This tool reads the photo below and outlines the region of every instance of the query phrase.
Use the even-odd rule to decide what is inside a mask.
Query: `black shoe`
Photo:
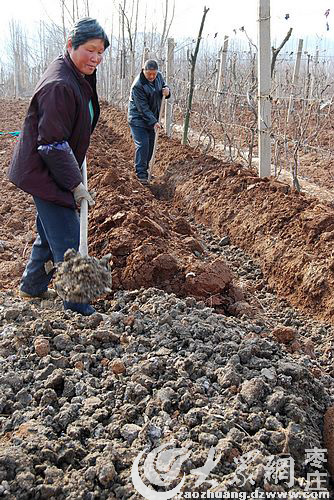
[[[64,306],[64,310],[71,310],[75,312],[79,313],[85,316],[89,316],[95,313],[96,313],[96,311],[90,304],[84,303],[77,303],[65,301],[63,302]]]
[[[138,177],[138,181],[142,184],[144,185],[148,185],[149,183],[148,179],[146,178],[142,178]]]

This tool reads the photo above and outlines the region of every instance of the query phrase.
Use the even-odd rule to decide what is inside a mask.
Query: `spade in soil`
[[[82,198],[80,206],[80,241],[79,252],[73,249],[67,250],[64,256],[64,261],[59,265],[55,282],[55,288],[59,296],[64,300],[77,303],[88,303],[111,291],[112,283],[112,279],[110,265],[111,253],[99,259],[88,256],[88,201]],[[82,166],[83,182],[87,190],[87,177],[86,158]]]

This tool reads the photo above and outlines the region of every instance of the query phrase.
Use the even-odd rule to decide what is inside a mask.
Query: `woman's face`
[[[71,39],[68,40],[67,48],[70,55],[71,59],[77,68],[82,74],[87,75],[91,75],[101,61],[103,56],[104,50],[104,40],[100,39],[92,39],[88,41],[81,45],[76,49],[73,48]]]

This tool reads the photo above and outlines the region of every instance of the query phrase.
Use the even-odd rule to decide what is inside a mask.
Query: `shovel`
[[[78,303],[88,303],[107,293],[111,292],[112,283],[112,279],[110,266],[111,262],[111,253],[99,259],[88,256],[88,200],[82,199],[80,203],[80,229],[79,252],[74,249],[67,250],[64,256],[64,260],[59,267],[55,283],[55,287],[59,295],[66,301]],[[84,187],[88,190],[86,157],[82,165],[82,175]]]
[[[80,235],[79,252],[83,258],[88,256],[88,202],[86,199],[82,199],[80,205]],[[87,168],[86,158],[85,156],[82,166],[82,172],[83,184],[88,192]]]
[[[159,131],[159,129],[156,129],[155,133],[155,137],[153,151],[151,159],[149,164],[148,175],[148,181],[150,182],[151,180],[153,168],[155,161],[156,152],[158,139]],[[162,98],[161,105],[159,113],[159,117],[158,121],[160,124],[161,120],[165,101],[165,97],[163,94]]]

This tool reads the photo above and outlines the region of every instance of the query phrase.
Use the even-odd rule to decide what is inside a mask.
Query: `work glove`
[[[88,192],[83,183],[80,183],[77,187],[72,190],[72,192],[74,196],[75,202],[79,205],[82,199],[86,199],[89,205],[90,206],[94,206],[95,202],[90,193]]]

